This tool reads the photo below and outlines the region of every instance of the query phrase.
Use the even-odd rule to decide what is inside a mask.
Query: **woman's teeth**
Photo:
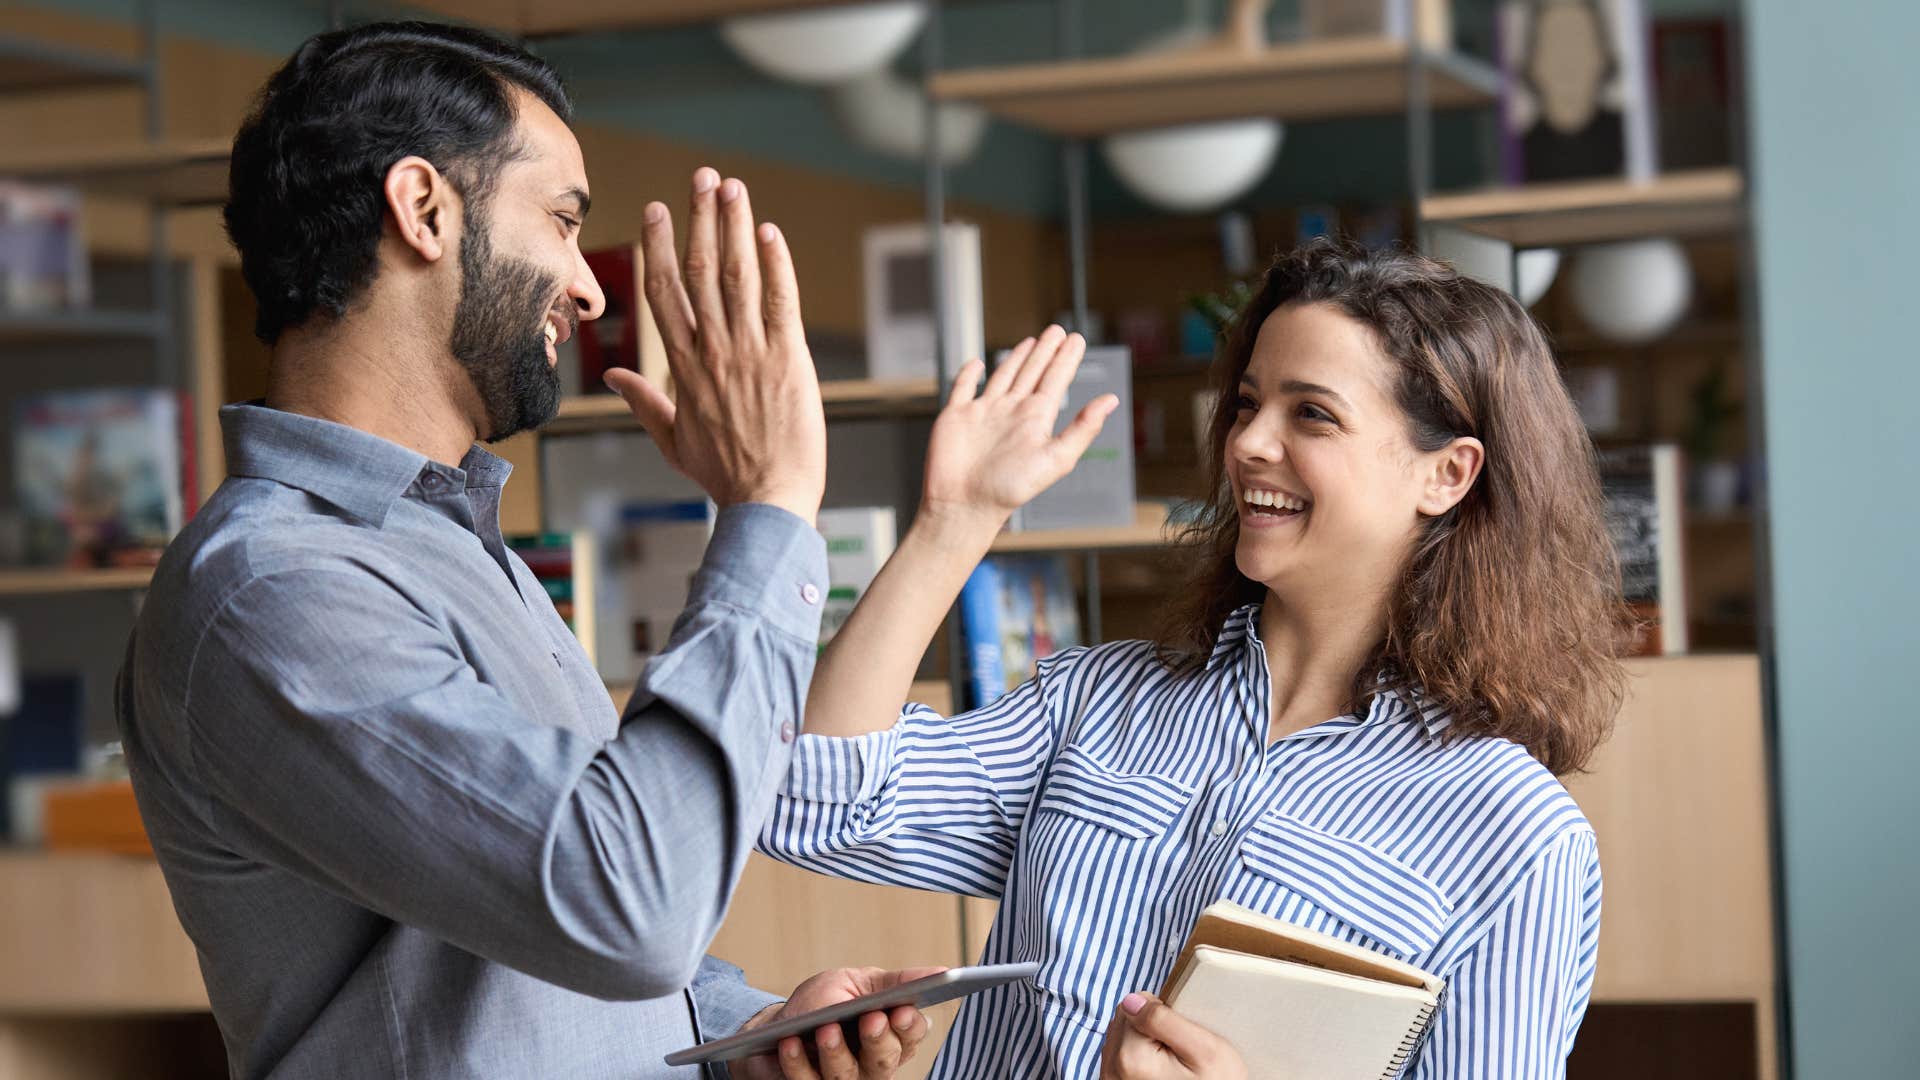
[[[1282,492],[1267,490],[1248,490],[1243,496],[1244,501],[1256,510],[1276,514],[1287,512],[1297,512],[1305,510],[1308,504],[1305,500],[1290,496]]]

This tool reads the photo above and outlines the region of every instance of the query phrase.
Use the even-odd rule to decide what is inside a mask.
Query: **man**
[[[508,465],[476,446],[550,420],[559,400],[554,348],[605,303],[577,248],[589,190],[564,91],[544,62],[482,33],[418,24],[391,24],[318,35],[273,76],[235,141],[226,219],[274,356],[266,402],[222,410],[230,477],[163,558],[129,650],[116,705],[139,802],[182,922],[195,943],[235,1077],[666,1077],[665,1052],[897,982],[912,974],[843,969],[814,977],[785,1002],[746,987],[737,969],[704,956],[789,756],[813,662],[827,566],[814,521],[824,482],[824,421],[785,243],[770,226],[757,237],[743,186],[696,174],[684,284],[665,207],[647,208],[646,274],[683,394],[672,425],[675,460],[722,508],[685,612],[621,716],[535,578],[503,544],[496,515]],[[927,1032],[916,1010],[863,1016],[856,1048],[832,1025],[735,1071],[756,1077],[839,1075],[887,1077]],[[673,406],[637,382],[625,389],[652,416]]]

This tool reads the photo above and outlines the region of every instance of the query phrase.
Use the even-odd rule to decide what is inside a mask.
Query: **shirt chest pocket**
[[[1294,819],[1269,812],[1252,828],[1243,844],[1235,899],[1253,909],[1415,962],[1434,949],[1452,918],[1453,907],[1441,889],[1424,875],[1382,849],[1303,824]]]
[[[1057,757],[1035,809],[1036,826],[1051,819],[1056,826],[1094,829],[1132,840],[1148,840],[1165,834],[1191,801],[1193,789],[1170,779],[1152,774],[1131,774],[1114,771],[1077,746],[1067,745]]]

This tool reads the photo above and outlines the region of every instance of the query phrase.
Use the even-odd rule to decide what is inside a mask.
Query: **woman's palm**
[[[949,401],[934,424],[929,446],[924,497],[928,505],[993,513],[1002,519],[1070,471],[1118,401],[1110,394],[1089,404],[1058,436],[1053,431],[1065,393],[1085,352],[1084,340],[1052,326],[1036,340],[1030,339],[1011,351],[976,395],[979,361],[968,363],[957,376]]]

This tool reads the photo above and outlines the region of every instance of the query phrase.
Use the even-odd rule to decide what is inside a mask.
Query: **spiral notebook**
[[[1421,969],[1346,942],[1256,912],[1228,901],[1220,901],[1203,910],[1160,997],[1180,1013],[1229,1040],[1245,1059],[1251,1080],[1385,1080],[1398,1075],[1418,1050],[1445,998],[1445,982]]]

